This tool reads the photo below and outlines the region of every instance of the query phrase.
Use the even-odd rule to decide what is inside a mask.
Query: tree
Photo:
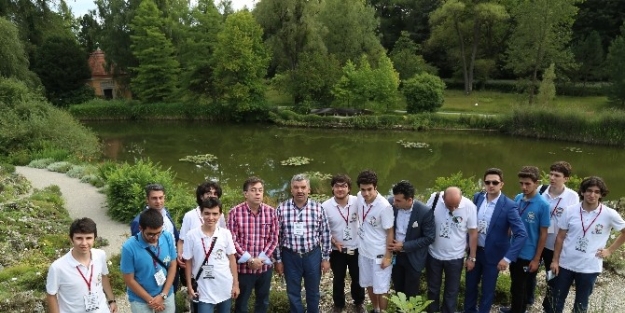
[[[39,85],[39,80],[34,73],[29,70],[29,62],[23,45],[19,38],[18,30],[14,24],[4,18],[0,18],[0,76],[7,78],[14,78],[23,82],[32,88]]]
[[[396,41],[392,51],[390,57],[395,68],[399,74],[400,79],[403,80],[410,78],[419,73],[426,72],[433,74],[436,74],[437,70],[432,66],[426,63],[422,56],[418,54],[418,45],[409,38],[408,32],[402,31],[400,38]]]
[[[373,70],[374,82],[374,87],[372,91],[372,100],[378,103],[386,106],[386,110],[390,112],[390,105],[396,102],[398,89],[400,80],[399,77],[399,73],[395,70],[391,61],[385,54],[381,54],[377,62],[379,66]]]
[[[619,34],[619,28],[625,21],[625,1],[619,0],[585,0],[577,3],[579,11],[572,27],[574,41],[578,41],[584,38],[588,38],[592,32],[597,32],[601,38],[602,50],[606,52],[610,44]]]
[[[77,34],[78,40],[80,44],[84,51],[90,53],[94,51],[99,47],[101,32],[101,27],[97,20],[95,11],[89,11],[88,13],[78,18],[79,29]]]
[[[555,69],[555,64],[551,63],[550,65],[544,73],[543,78],[540,84],[537,98],[539,104],[543,105],[547,105],[555,99],[556,95],[555,78],[556,78]]]
[[[74,101],[73,95],[77,94],[78,90],[83,88],[87,79],[91,77],[91,72],[88,65],[88,55],[84,52],[75,38],[67,36],[51,36],[46,39],[41,47],[37,49],[32,66],[33,70],[40,78],[45,89],[47,98],[54,104],[58,106],[65,106]]]
[[[406,107],[407,113],[414,114],[424,112],[435,112],[443,105],[444,101],[443,93],[445,88],[445,84],[439,77],[426,73],[421,73],[404,82],[402,92],[405,96],[407,105]]]
[[[483,39],[483,34],[488,29],[493,28],[494,24],[507,20],[509,16],[504,6],[495,1],[459,0],[449,0],[432,13],[430,20],[433,29],[429,44],[433,46],[447,46],[451,44],[451,48],[455,50],[452,55],[460,62],[464,83],[464,90],[467,95],[471,93],[473,89],[476,60],[478,59],[479,49]]]
[[[507,57],[507,65],[517,76],[530,76],[529,95],[529,104],[533,103],[538,79],[538,71],[554,61],[559,68],[566,70],[574,66],[573,57],[569,45],[571,38],[571,27],[578,9],[575,5],[580,0],[536,0],[534,1],[522,1],[513,10],[513,14],[516,24],[508,44]]]
[[[247,11],[239,11],[227,16],[223,29],[217,35],[217,43],[213,57],[214,71],[214,79],[219,94],[227,111],[237,118],[255,111],[266,102],[264,96],[265,90],[264,79],[271,56],[266,50],[262,41],[263,31],[259,24],[254,19],[251,13]]]
[[[364,102],[366,99],[360,92],[362,88],[360,85],[361,81],[359,80],[358,73],[354,64],[349,59],[343,67],[343,74],[333,88],[332,93],[338,101],[342,102],[347,104],[347,107],[352,107],[353,102]]]
[[[179,63],[174,57],[174,49],[172,43],[166,36],[163,30],[166,21],[160,16],[160,12],[153,0],[143,0],[130,26],[134,34],[130,36],[132,40],[131,49],[133,54],[139,62],[138,66],[131,68],[137,75],[131,79],[131,86],[134,94],[140,99],[145,102],[155,102],[162,101],[171,97],[176,90],[179,71]]]
[[[579,66],[575,72],[577,79],[582,80],[584,88],[589,80],[597,80],[601,78],[601,72],[603,63],[605,58],[600,36],[597,31],[592,31],[587,37],[583,38],[571,47],[575,57],[575,59]]]
[[[373,8],[361,0],[327,0],[319,14],[319,19],[327,31],[323,33],[323,41],[329,53],[336,55],[340,63],[344,64],[348,59],[355,60],[359,58],[364,54],[368,56],[370,60],[376,60],[380,54],[384,53],[384,49],[375,33],[379,25],[375,17],[375,12]]]
[[[610,84],[608,88],[608,95],[610,100],[614,102],[619,103],[621,107],[625,107],[625,22],[621,27],[621,35],[615,38],[612,42],[609,47],[607,59],[607,65],[609,80]]]

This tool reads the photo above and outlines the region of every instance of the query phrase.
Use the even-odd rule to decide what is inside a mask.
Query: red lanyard
[[[79,266],[76,266],[76,268],[83,279],[87,285],[88,286],[88,290],[90,293],[91,289],[91,284],[93,276],[93,264],[91,264],[90,277],[88,281],[80,269]]]
[[[531,203],[530,201],[527,201],[527,203],[524,208],[520,211],[520,216],[523,216],[523,214],[527,209]]]
[[[212,251],[212,248],[209,248],[208,252],[206,249],[206,247],[204,242],[204,238],[202,238],[202,242],[203,250],[205,253],[205,258],[207,261],[208,263],[208,258]],[[213,237],[216,235],[214,232]],[[217,230],[218,229],[215,229],[215,233]]]
[[[554,216],[557,209],[561,200],[563,199],[561,198],[559,198],[557,203],[554,207],[551,213],[551,217],[553,217]]]
[[[337,203],[337,209],[339,212],[339,213],[346,223],[347,226],[349,224],[348,219],[349,221],[350,211],[350,204],[348,204],[346,205],[347,211],[347,216],[344,216],[342,212],[341,211],[340,207]],[[364,212],[364,208],[363,206],[363,210]]]
[[[204,221],[201,215],[201,211],[199,209],[198,212],[198,216],[200,220],[201,224],[204,224]]]
[[[602,211],[602,203],[599,207],[599,212],[591,222],[586,229],[586,227],[584,227],[584,221],[582,215],[582,211],[583,209],[580,203],[580,221],[581,219],[583,233],[583,237],[585,237],[586,232],[589,230],[592,225],[596,220],[598,218]]]
[[[363,211],[362,209],[363,215],[363,223],[365,222],[366,218],[373,206],[373,204],[372,204],[368,206],[370,207],[369,208],[365,214],[364,209],[365,211],[365,205],[363,205]]]

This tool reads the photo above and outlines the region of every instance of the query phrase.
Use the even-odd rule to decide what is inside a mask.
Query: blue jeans
[[[235,313],[248,313],[248,301],[253,289],[255,292],[255,304],[253,312],[258,313],[267,313],[269,302],[269,295],[271,283],[272,271],[270,267],[267,271],[259,274],[243,274],[239,273],[238,277],[239,283],[240,293],[235,302]]]
[[[130,304],[132,313],[156,313],[152,308],[150,308],[146,302],[132,301]],[[175,294],[172,293],[164,302],[165,306],[165,310],[157,313],[175,313]]]
[[[574,313],[580,313],[587,312],[589,298],[593,291],[594,285],[599,273],[580,273],[571,271],[560,267],[557,281],[553,293],[556,305],[555,313],[562,313],[571,285],[575,282],[576,289],[573,310]]]
[[[493,302],[499,270],[497,268],[497,264],[490,264],[486,262],[485,250],[482,248],[478,248],[477,250],[475,266],[473,270],[466,272],[465,278],[466,278],[465,290],[464,313],[489,313]],[[478,309],[478,287],[481,280],[481,294],[482,296],[479,303],[479,312]]]
[[[321,251],[319,247],[315,247],[310,253],[303,257],[287,249],[282,249],[282,260],[284,267],[284,274],[286,282],[286,286],[290,307],[290,313],[304,313],[304,309],[301,297],[301,283],[303,277],[306,294],[306,313],[319,313],[319,306],[320,294],[319,290],[321,275]]]
[[[231,303],[232,303],[231,299],[228,299],[224,301],[217,304],[213,304],[209,303],[201,302],[198,303],[198,312],[195,313],[230,313],[231,309]]]
[[[456,312],[459,288],[463,266],[463,258],[451,260],[439,260],[428,254],[426,266],[427,288],[427,295],[429,300],[433,300],[432,304],[427,308],[429,313],[437,312],[446,313],[452,313]],[[440,303],[440,292],[442,284],[442,279],[444,273],[445,279],[442,306]]]

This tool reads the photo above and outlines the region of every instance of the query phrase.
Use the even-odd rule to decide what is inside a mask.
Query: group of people
[[[401,181],[392,186],[392,197],[386,198],[379,193],[377,173],[369,170],[361,171],[356,179],[357,195],[352,195],[352,178],[343,174],[333,176],[330,183],[333,196],[322,203],[310,199],[310,181],[306,175],[295,175],[290,183],[292,197],[274,208],[264,203],[264,183],[259,177],[250,177],[243,184],[244,202],[230,209],[226,219],[220,200],[222,190],[215,182],[205,182],[196,188],[197,207],[185,213],[180,232],[165,207],[165,191],[160,184],[146,186],[146,207],[131,223],[131,237],[123,244],[120,265],[133,313],[154,312],[175,313],[174,293],[179,284],[186,286],[195,313],[229,313],[234,302],[235,313],[247,312],[250,295],[255,292],[254,312],[267,312],[273,271],[284,276],[291,313],[319,312],[321,276],[329,270],[333,272],[332,290],[333,312],[342,312],[346,305],[345,285],[347,273],[351,276],[350,290],[356,312],[365,312],[365,291],[371,300],[372,312],[386,311],[390,287],[411,297],[421,294],[421,274],[425,271],[428,299],[433,300],[427,312],[452,313],[456,311],[462,272],[466,267],[464,313],[490,312],[499,273],[509,269],[511,278],[511,307],[500,308],[501,312],[523,313],[534,300],[537,271],[543,263],[548,281],[543,306],[545,313],[561,313],[572,282],[576,285],[574,312],[585,312],[596,278],[602,270],[602,261],[625,242],[625,222],[618,213],[601,202],[609,191],[601,178],[593,176],[582,180],[578,193],[564,186],[571,174],[571,165],[560,160],[550,167],[549,185],[540,185],[540,171],[534,166],[524,166],[517,175],[521,191],[513,200],[501,193],[504,183],[502,170],[489,168],[483,176],[484,190],[468,199],[457,186],[433,193],[425,204],[415,199],[415,188],[409,181]],[[74,221],[70,228],[71,251],[51,265],[48,275],[47,289],[50,312],[118,312],[108,277],[104,251],[92,248],[97,233],[95,223],[87,217]],[[621,233],[610,246],[605,246],[613,229]],[[305,291],[305,305],[302,300],[302,280]]]

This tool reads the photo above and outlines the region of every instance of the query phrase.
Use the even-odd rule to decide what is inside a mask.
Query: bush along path
[[[41,189],[51,185],[55,185],[59,187],[67,210],[71,219],[86,217],[93,219],[97,223],[98,237],[104,239],[108,244],[99,248],[105,250],[108,258],[119,254],[121,250],[121,246],[129,235],[129,225],[114,221],[107,215],[106,200],[106,196],[99,192],[97,188],[87,183],[83,183],[78,179],[69,177],[62,173],[51,172],[45,169],[39,169],[19,166],[15,168],[16,173],[23,175],[26,179],[30,181],[33,188]],[[116,289],[117,298],[119,313],[125,313],[130,311],[125,295],[117,294],[121,291]],[[109,265],[109,271],[114,271],[113,267],[118,267],[119,263],[115,262]]]

